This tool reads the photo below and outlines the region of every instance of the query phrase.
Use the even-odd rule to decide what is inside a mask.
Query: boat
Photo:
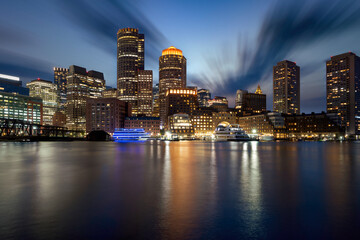
[[[114,133],[113,136],[113,140],[117,142],[124,141],[145,141],[149,139],[150,137],[150,133],[145,132],[145,130],[140,128],[132,129],[121,128],[117,128]]]
[[[216,141],[250,141],[250,137],[245,132],[238,124],[219,124],[215,130],[214,135]]]

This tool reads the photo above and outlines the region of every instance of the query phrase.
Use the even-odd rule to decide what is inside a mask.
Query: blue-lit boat
[[[119,129],[115,129],[113,136],[114,141],[118,142],[123,141],[145,141],[149,139],[150,137],[150,133],[145,132],[145,130],[143,129],[135,129],[117,128]]]

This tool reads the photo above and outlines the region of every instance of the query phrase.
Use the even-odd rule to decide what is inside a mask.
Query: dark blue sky
[[[116,32],[119,27],[135,27],[145,34],[146,44],[146,68],[154,71],[154,82],[158,82],[158,58],[161,54],[161,50],[172,45],[181,49],[188,60],[188,85],[197,85],[201,88],[209,88],[214,95],[223,95],[228,97],[232,106],[236,89],[248,89],[253,92],[259,82],[268,97],[268,108],[272,109],[272,66],[284,59],[295,61],[301,68],[301,111],[306,112],[325,110],[325,62],[330,56],[350,51],[360,54],[360,1],[336,0],[331,1],[319,0],[292,1],[286,0],[254,0],[250,1],[234,0],[217,1],[213,0],[146,0],[32,0],[2,0],[0,20],[0,73],[20,76],[25,82],[38,77],[51,80],[53,66],[66,67],[73,64],[104,72],[108,85],[116,87]]]

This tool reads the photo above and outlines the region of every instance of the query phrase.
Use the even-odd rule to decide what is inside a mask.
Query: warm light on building
[[[168,48],[163,50],[162,52],[162,56],[167,55],[174,55],[183,56],[183,54],[181,50],[176,48],[172,46]]]

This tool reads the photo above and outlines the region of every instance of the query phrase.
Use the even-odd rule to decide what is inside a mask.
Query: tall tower
[[[276,112],[288,114],[300,114],[300,67],[295,64],[297,63],[285,60],[278,63],[273,68],[273,110]]]
[[[327,113],[336,113],[340,118],[340,125],[346,129],[346,133],[351,135],[355,134],[359,136],[360,132],[360,63],[360,58],[351,52],[331,57],[331,59],[326,62],[326,79],[327,101]]]
[[[69,70],[70,69],[64,68],[54,67],[54,82],[57,86],[59,105],[59,109],[62,111],[64,111],[67,98],[67,91],[66,86],[67,82],[67,77]]]
[[[117,34],[117,88],[119,92],[119,99],[124,101],[130,103],[132,107],[132,113],[136,116],[138,109],[138,75],[137,77],[138,70],[144,70],[144,34],[139,34],[138,29],[130,28],[125,28],[119,30]]]
[[[186,87],[186,59],[183,55],[181,50],[172,46],[162,51],[162,55],[159,59],[159,89],[160,111],[160,115],[161,125],[163,126],[166,120],[166,116],[165,97],[166,91],[171,88],[171,89],[184,88]]]
[[[152,116],[153,104],[153,74],[152,70],[139,70],[138,75],[138,115],[144,115],[149,117]]]

